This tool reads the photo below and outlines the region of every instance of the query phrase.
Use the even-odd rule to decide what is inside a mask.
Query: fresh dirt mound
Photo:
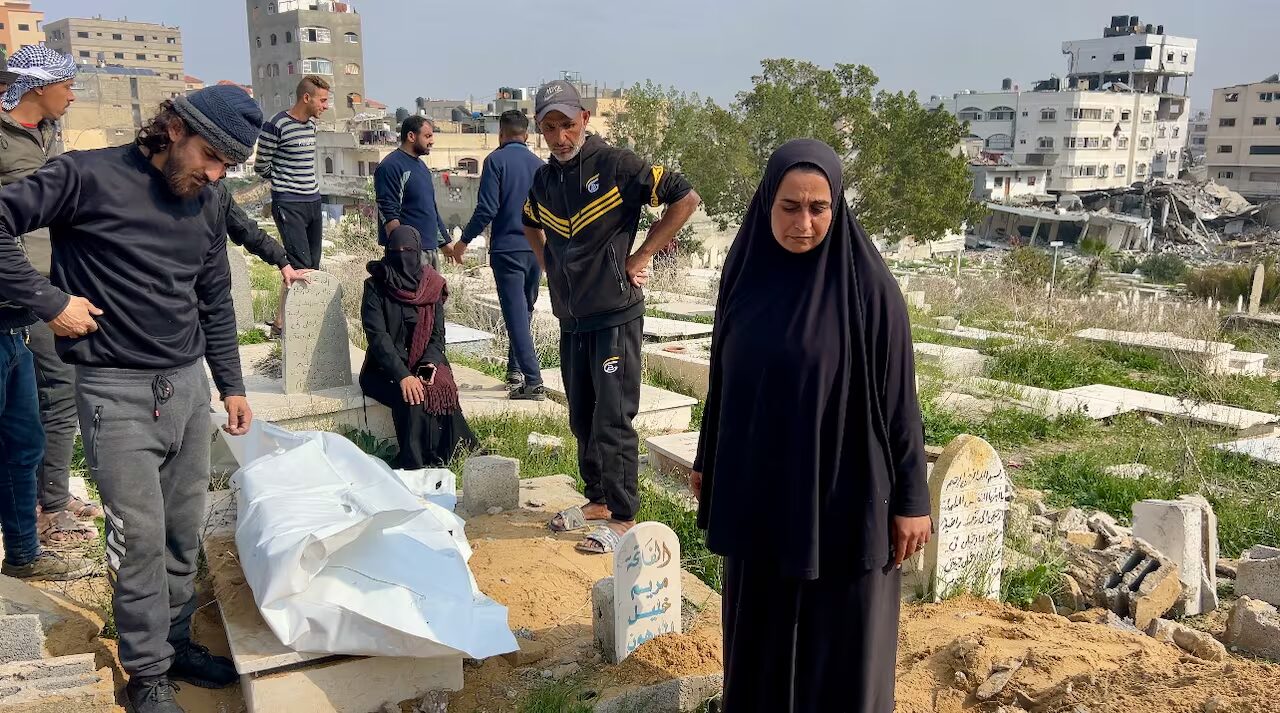
[[[1069,713],[1081,704],[1091,713],[1202,713],[1208,700],[1216,698],[1221,713],[1269,710],[1273,693],[1280,684],[1280,666],[1238,659],[1220,663],[1203,662],[1146,636],[1094,624],[1070,622],[1060,617],[1028,613],[988,601],[962,599],[935,605],[904,607],[899,643],[897,698],[899,713],[948,713],[996,708],[995,703],[1017,705],[1032,713]],[[995,664],[1012,658],[1025,660],[1003,691],[983,707],[971,693],[990,676]]]

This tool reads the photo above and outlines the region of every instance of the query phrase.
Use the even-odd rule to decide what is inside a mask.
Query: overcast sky
[[[828,65],[839,62],[869,64],[887,88],[946,95],[962,89],[998,90],[1001,77],[1012,77],[1021,87],[1067,69],[1061,41],[1099,37],[1112,14],[1138,14],[1144,23],[1164,24],[1167,33],[1199,39],[1198,67],[1192,83],[1192,106],[1206,108],[1213,88],[1259,80],[1280,70],[1275,48],[1280,9],[1277,0],[1074,0],[1070,3],[993,0],[922,0],[893,2],[853,0],[651,0],[646,3],[566,2],[353,0],[363,24],[367,96],[392,106],[411,106],[414,97],[489,99],[499,85],[529,86],[557,76],[560,70],[576,70],[588,81],[615,86],[649,79],[727,101],[747,86],[762,57],[793,57]],[[149,0],[34,0],[49,21],[69,17],[127,18],[181,26],[186,56],[185,71],[210,83],[222,79],[250,82],[245,0],[181,0],[167,4]]]

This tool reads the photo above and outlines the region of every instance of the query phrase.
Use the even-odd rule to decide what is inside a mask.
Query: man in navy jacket
[[[536,173],[544,164],[527,146],[529,120],[521,112],[513,110],[500,115],[500,148],[485,158],[476,210],[464,230],[460,241],[444,248],[446,254],[460,264],[467,245],[490,224],[490,261],[494,274],[502,314],[509,338],[507,377],[513,399],[544,400],[546,396],[530,326],[535,303],[538,296],[542,273],[537,260],[524,234],[522,212]]]

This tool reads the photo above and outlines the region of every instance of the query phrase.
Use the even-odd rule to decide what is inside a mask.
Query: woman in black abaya
[[[817,141],[797,139],[774,153],[724,265],[713,338],[709,390],[693,478],[700,500],[698,517],[711,550],[725,556],[724,597],[725,712],[730,713],[888,713],[893,710],[901,562],[929,541],[931,524],[921,417],[915,389],[913,355],[907,311],[896,282],[845,204],[840,161],[831,147]]]
[[[398,468],[411,469],[446,465],[458,448],[474,448],[477,442],[461,411],[457,389],[445,352],[445,328],[444,303],[448,293],[443,276],[422,260],[421,239],[417,229],[403,225],[389,235],[383,259],[368,263],[362,303],[362,324],[369,345],[359,379],[363,393],[391,409],[399,447]]]

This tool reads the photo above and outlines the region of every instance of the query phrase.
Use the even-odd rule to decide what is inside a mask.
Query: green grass
[[[1100,438],[1071,452],[1039,458],[1012,473],[1017,484],[1046,491],[1051,505],[1100,509],[1128,522],[1132,515],[1132,503],[1146,499],[1173,499],[1183,494],[1200,493],[1212,504],[1219,521],[1218,533],[1222,556],[1233,557],[1256,544],[1280,546],[1280,507],[1273,496],[1280,488],[1280,467],[1262,464],[1238,455],[1219,452],[1210,446],[1223,440],[1225,434],[1200,428],[1175,429],[1148,425],[1139,417],[1127,415],[1118,417],[1106,438]],[[1132,479],[1109,476],[1103,471],[1108,464],[1141,463],[1170,475],[1169,481],[1158,477]]]
[[[516,710],[520,713],[591,713],[594,709],[593,697],[587,693],[581,681],[574,677],[563,681],[551,681],[543,684],[531,691],[520,701]]]
[[[520,474],[522,478],[540,477],[559,474],[570,475],[582,486],[578,471],[576,441],[566,420],[549,415],[503,414],[492,416],[484,416],[468,419],[468,423],[480,442],[482,448],[490,454],[516,458],[521,461]],[[533,432],[561,437],[564,442],[563,448],[551,453],[543,452],[529,453],[527,441],[528,435]],[[450,463],[450,468],[460,474],[467,455],[461,454]]]
[[[641,490],[641,505],[637,515],[637,521],[655,521],[664,523],[676,533],[680,541],[682,566],[716,591],[721,591],[723,578],[723,560],[706,548],[705,533],[697,527],[695,512],[687,510],[680,504],[672,501],[652,487],[644,486]]]
[[[264,331],[258,328],[254,328],[239,333],[237,342],[241,345],[252,345],[265,343],[269,341],[268,336]]]
[[[945,445],[957,436],[966,433],[982,437],[997,448],[1015,447],[1037,442],[1054,440],[1058,441],[1077,440],[1089,436],[1096,428],[1095,424],[1085,416],[1077,414],[1065,414],[1051,418],[1010,407],[999,407],[983,418],[969,418],[937,405],[938,385],[922,385],[920,397],[926,444]]]
[[[454,353],[449,355],[450,362],[469,368],[491,377],[505,382],[506,376],[506,367],[495,360],[478,358],[470,354]]]
[[[710,316],[696,315],[683,315],[671,313],[659,310],[653,307],[648,307],[645,312],[645,316],[659,318],[688,322],[703,324],[714,324],[714,317]]]
[[[1012,569],[1002,573],[1000,600],[1022,608],[1029,608],[1033,602],[1043,594],[1054,596],[1059,590],[1065,565],[1063,561],[1057,559],[1039,563],[1027,569]]]
[[[249,267],[251,288],[255,290],[272,291],[279,292],[281,285],[281,276],[279,270],[273,266],[251,257],[249,261]]]
[[[992,346],[991,341],[982,341],[948,334],[931,327],[916,325],[912,325],[912,332],[913,342],[929,343],[937,345],[979,350]]]
[[[1072,343],[1065,345],[1020,344],[991,349],[988,373],[992,378],[1048,389],[1059,390],[1095,384],[1102,384],[1262,411],[1274,411],[1280,396],[1280,385],[1264,377],[1237,375],[1208,375],[1193,367],[1184,368],[1148,352],[1116,346]]]

